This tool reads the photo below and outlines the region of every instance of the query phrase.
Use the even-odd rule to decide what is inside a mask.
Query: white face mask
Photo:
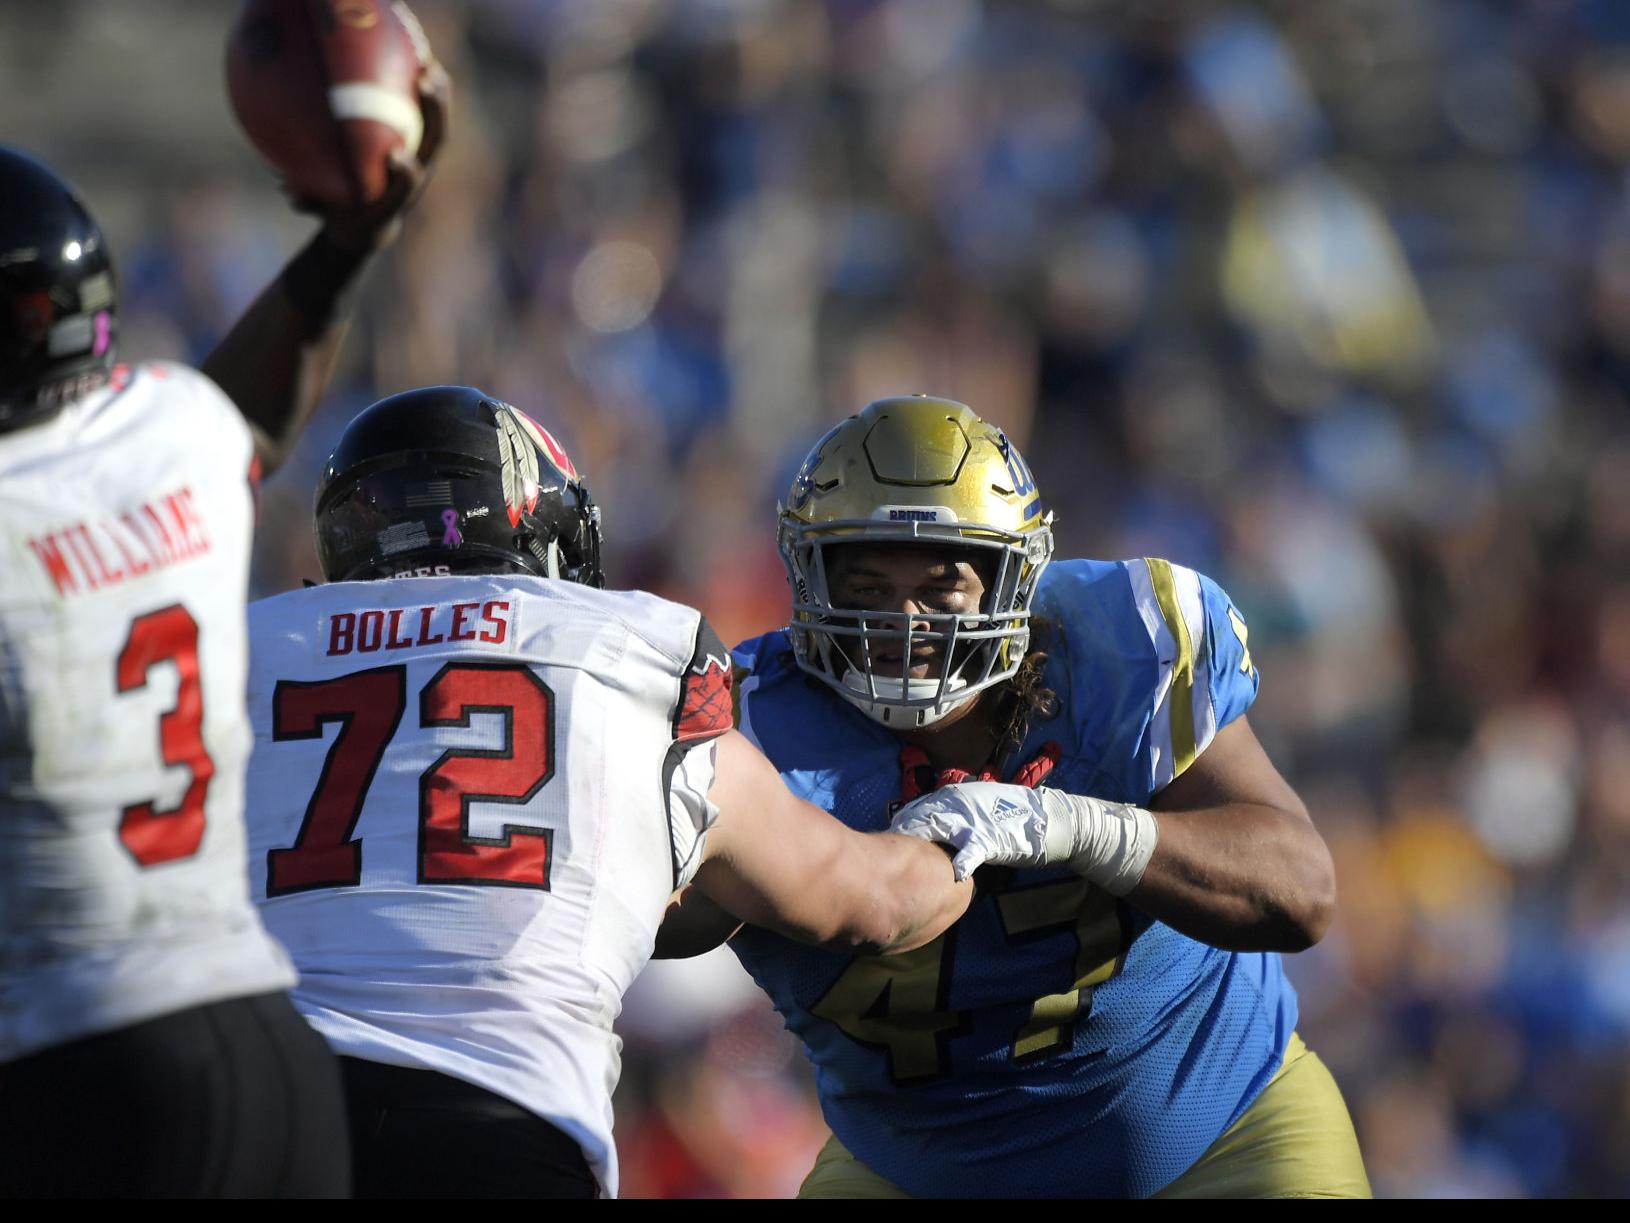
[[[892,729],[901,730],[918,729],[936,723],[973,698],[977,692],[961,692],[970,685],[958,676],[951,677],[944,687],[946,699],[934,705],[922,705],[940,696],[941,684],[937,678],[909,679],[874,677],[870,684],[862,672],[852,669],[845,674],[840,695],[872,719]],[[870,694],[874,686],[877,696]]]

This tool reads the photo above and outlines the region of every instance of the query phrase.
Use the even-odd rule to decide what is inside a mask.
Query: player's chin
[[[918,655],[909,667],[904,666],[900,658],[880,658],[874,661],[873,674],[880,678],[899,679],[903,675],[910,680],[921,680],[935,678],[939,675],[940,661],[937,655]]]

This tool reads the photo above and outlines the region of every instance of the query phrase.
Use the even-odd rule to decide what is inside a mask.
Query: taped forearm
[[[1159,832],[1157,820],[1149,810],[1129,804],[1116,804],[1051,789],[1035,790],[1048,817],[1044,843],[1044,864],[1062,864],[1115,897],[1125,897],[1141,882],[1158,842]]]
[[[894,831],[947,845],[955,851],[953,863],[958,879],[966,878],[983,863],[1023,868],[1064,865],[1116,896],[1124,896],[1139,885],[1157,846],[1159,830],[1155,817],[1145,809],[1051,789],[1035,789],[1010,783],[968,782],[947,786],[900,809],[892,825]]]

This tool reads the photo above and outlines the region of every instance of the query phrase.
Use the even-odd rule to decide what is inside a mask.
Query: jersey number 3
[[[419,693],[420,727],[469,727],[472,713],[495,713],[504,719],[504,746],[495,749],[449,748],[420,776],[418,882],[549,889],[552,831],[546,828],[506,825],[498,837],[474,837],[469,828],[470,805],[475,802],[527,804],[554,775],[553,692],[529,668],[512,664],[449,663]],[[370,785],[407,707],[405,667],[395,666],[362,671],[322,682],[281,681],[274,690],[274,741],[321,738],[328,723],[339,725],[293,846],[268,852],[267,895],[274,896],[327,887],[354,886],[361,882],[362,842],[352,836]]]
[[[122,808],[118,839],[141,867],[151,867],[192,856],[198,851],[206,828],[205,801],[215,766],[203,743],[204,710],[198,654],[199,625],[182,605],[175,604],[135,618],[116,662],[115,687],[119,695],[146,688],[151,668],[167,661],[175,666],[178,678],[176,705],[158,719],[160,757],[166,766],[185,766],[190,780],[177,808],[159,812],[153,799]]]

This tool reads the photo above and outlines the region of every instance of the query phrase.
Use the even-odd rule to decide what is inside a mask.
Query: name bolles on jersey
[[[506,652],[514,651],[516,638],[515,609],[508,599],[421,605],[416,607],[335,612],[326,617],[315,640],[325,657],[400,652],[452,642],[472,644]]]

